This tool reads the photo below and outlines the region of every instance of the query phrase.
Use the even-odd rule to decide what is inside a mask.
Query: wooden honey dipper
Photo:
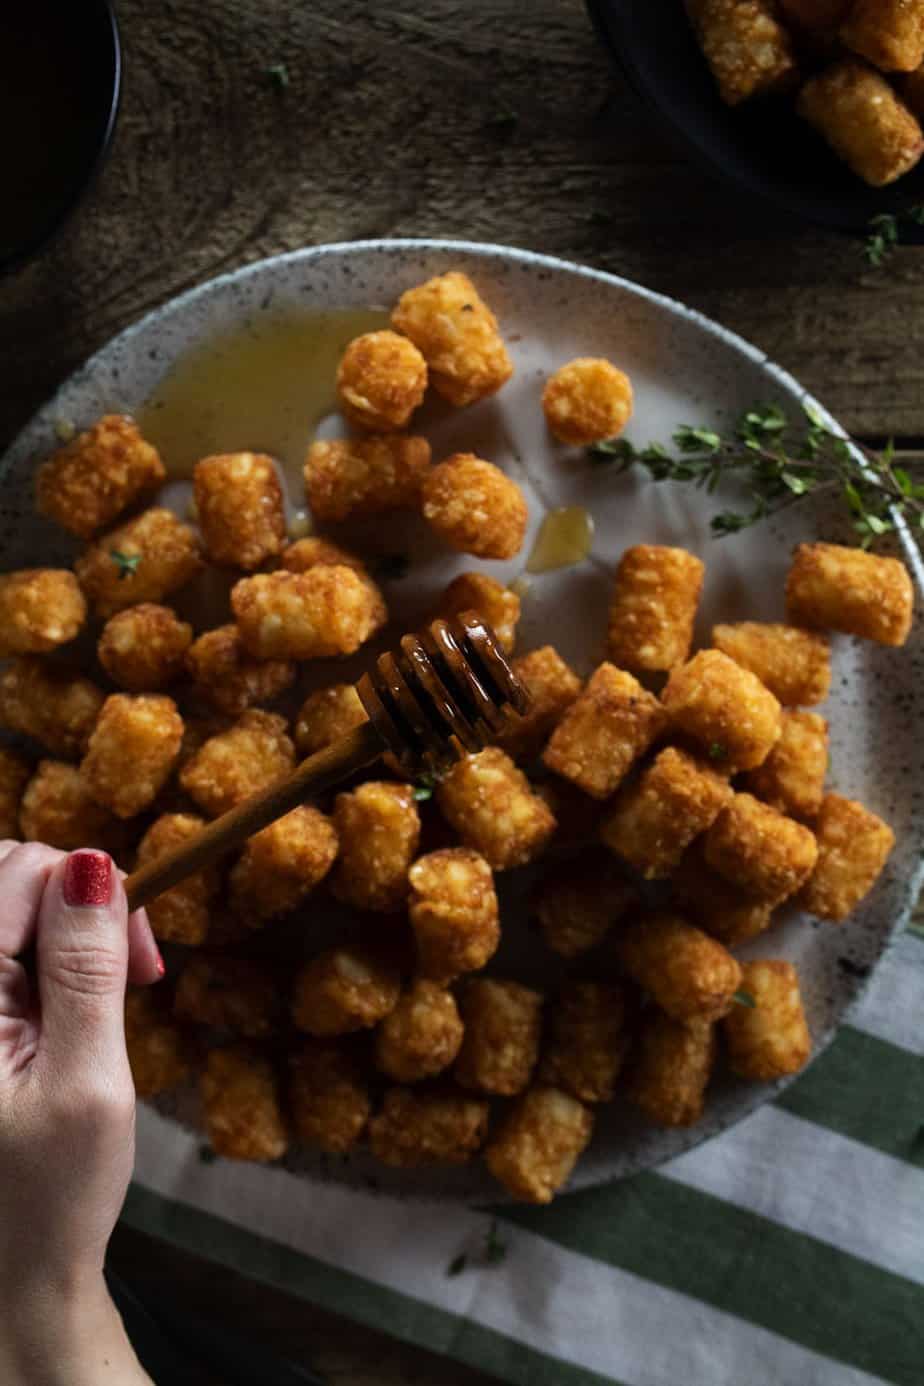
[[[380,655],[373,670],[361,677],[356,688],[369,720],[333,744],[306,759],[289,777],[254,795],[207,826],[197,837],[138,869],[124,882],[130,909],[137,909],[186,878],[205,869],[272,822],[379,758],[388,749],[408,771],[440,772],[464,755],[484,748],[505,724],[508,707],[522,714],[528,710],[530,697],[511,669],[491,628],[473,611],[447,621],[439,618],[418,636],[405,634],[398,650]]]

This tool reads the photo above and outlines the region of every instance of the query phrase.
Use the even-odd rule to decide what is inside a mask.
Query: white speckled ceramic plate
[[[180,297],[121,334],[73,377],[20,435],[4,462],[0,542],[3,568],[70,559],[71,546],[31,513],[31,477],[34,461],[53,448],[61,419],[83,426],[106,410],[137,411],[155,394],[178,357],[218,334],[239,328],[259,339],[280,315],[390,305],[406,287],[453,267],[467,271],[497,313],[517,371],[500,395],[462,413],[426,408],[436,455],[468,447],[496,461],[522,483],[531,504],[531,536],[548,507],[578,503],[590,508],[597,526],[592,555],[580,566],[534,579],[524,601],[520,648],[551,641],[585,673],[600,659],[611,573],[624,546],[640,541],[680,544],[700,553],[708,567],[699,638],[715,619],[781,619],[784,575],[793,543],[814,538],[845,539],[842,517],[811,503],[795,507],[782,520],[719,542],[709,536],[708,519],[722,499],[588,466],[581,455],[550,443],[538,403],[545,374],[574,355],[606,355],[630,372],[637,406],[628,434],[636,443],[668,439],[679,422],[727,425],[747,404],[771,398],[796,411],[804,395],[797,383],[745,342],[684,307],[617,278],[521,251],[459,242],[387,241],[318,247],[246,267]],[[794,960],[800,970],[816,1052],[830,1040],[868,974],[911,909],[921,874],[924,777],[924,739],[915,732],[924,692],[924,626],[919,609],[914,635],[904,651],[887,650],[845,638],[835,640],[833,690],[825,710],[832,726],[832,785],[882,814],[895,827],[899,845],[875,891],[848,923],[836,927],[790,915],[749,951]],[[576,1171],[574,1186],[587,1185],[654,1165],[733,1124],[774,1094],[774,1086],[744,1085],[721,1075],[716,1080],[702,1124],[686,1132],[651,1130],[620,1101],[601,1111],[593,1143]],[[399,626],[414,625],[451,574],[472,563],[440,553],[415,522],[388,527],[387,544],[412,550],[417,560],[410,578],[386,586]],[[374,1174],[383,1189],[468,1199],[498,1196],[481,1169],[408,1176],[388,1173],[359,1155],[323,1170],[351,1182]],[[559,969],[527,927],[521,905],[523,884],[515,873],[503,881],[505,953],[528,978],[553,978]],[[286,421],[285,431],[301,448],[317,422],[306,405],[305,418]],[[914,574],[920,608],[923,567],[911,539],[901,535],[900,547]],[[222,439],[226,446],[273,449],[273,438],[245,435]],[[508,581],[519,574],[523,559],[484,567]],[[360,666],[325,664],[317,678],[333,682]],[[309,1174],[322,1168],[301,1154],[291,1165]],[[306,400],[318,392],[306,364]],[[173,1111],[186,1120],[190,1111],[182,1101]]]

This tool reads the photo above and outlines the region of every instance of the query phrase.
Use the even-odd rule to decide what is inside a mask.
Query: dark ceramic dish
[[[805,221],[846,232],[865,233],[871,218],[880,213],[899,213],[924,200],[924,163],[890,188],[869,189],[838,160],[816,134],[781,100],[730,109],[721,102],[680,0],[587,0],[590,13],[601,37],[632,86],[700,164],[715,175]],[[924,228],[902,222],[902,239],[924,244]]]
[[[38,252],[59,230],[91,184],[109,146],[116,119],[120,91],[121,59],[118,29],[110,0],[0,0],[0,120],[4,128],[0,166],[4,196],[0,208],[0,272],[14,268]]]

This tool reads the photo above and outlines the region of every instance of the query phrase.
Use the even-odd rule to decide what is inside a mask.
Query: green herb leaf
[[[278,63],[265,68],[265,77],[277,90],[285,90],[290,84],[290,77],[287,66],[283,63]]]
[[[497,1221],[493,1220],[490,1225],[485,1241],[484,1254],[485,1263],[489,1265],[499,1264],[506,1258],[508,1250],[507,1244],[498,1236]]]
[[[673,438],[676,445],[682,452],[695,453],[700,453],[704,451],[711,454],[717,453],[721,447],[721,439],[719,434],[709,429],[685,425],[681,425],[674,433]]]
[[[433,786],[422,784],[417,784],[413,790],[413,799],[418,802],[423,802],[431,799],[433,794]]]
[[[734,993],[733,1000],[736,1004],[752,1009],[756,1008],[757,1003],[752,994],[743,990],[739,990]]]
[[[727,757],[727,749],[722,743],[714,742],[709,746],[708,753],[709,759],[713,761],[724,761]]]
[[[588,459],[594,466],[610,466],[620,463],[619,470],[623,470],[638,459],[638,455],[632,444],[626,439],[615,439],[600,442],[588,448]]]
[[[117,550],[111,550],[109,555],[119,570],[119,581],[125,580],[135,574],[141,562],[142,554],[127,555]]]
[[[446,1275],[452,1277],[457,1276],[466,1269],[468,1258],[465,1253],[461,1253],[452,1260],[447,1268]]]

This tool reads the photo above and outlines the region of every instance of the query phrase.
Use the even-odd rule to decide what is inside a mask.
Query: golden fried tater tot
[[[194,495],[197,516],[207,557],[215,564],[252,571],[282,551],[286,544],[287,534],[281,485],[272,459],[265,455],[243,452],[206,457],[197,463],[193,473]]]
[[[47,568],[35,568],[0,575],[0,658],[33,653],[46,653],[75,639],[84,624],[87,612],[86,601],[72,571]]]
[[[87,540],[111,523],[134,501],[155,489],[166,479],[166,473],[157,451],[143,439],[134,421],[126,416],[107,415],[56,453],[39,468],[36,481],[37,501],[40,512],[80,538]]]
[[[542,406],[548,428],[557,440],[573,446],[584,446],[619,436],[631,416],[633,405],[633,393],[629,377],[604,358],[580,357],[567,363],[550,376],[543,391]]]
[[[818,917],[839,922],[845,919],[869,892],[878,878],[894,846],[895,836],[891,828],[879,817],[856,801],[831,793],[824,798],[815,827],[818,845],[818,860],[800,902],[808,912]]]
[[[565,713],[553,733],[543,755],[545,765],[596,799],[607,798],[615,791],[635,760],[643,754],[662,729],[665,721],[660,702],[631,675],[605,662],[597,668],[580,695]]]
[[[295,767],[295,749],[287,733],[287,723],[283,717],[256,709],[248,709],[232,727],[209,738],[190,758],[179,773],[180,784],[205,814],[216,817],[234,807],[252,794],[280,779]]]
[[[396,1005],[380,1023],[375,1033],[374,1046],[375,1062],[380,1071],[398,1083],[410,1083],[434,1076],[448,1067],[455,1059],[463,1039],[463,1024],[454,998],[450,992],[426,979],[416,979],[401,994]]]
[[[296,1139],[301,1145],[329,1153],[343,1154],[355,1145],[366,1126],[371,1110],[369,1089],[353,1051],[346,1045],[334,1041],[305,1039],[290,1057],[289,1105]]]
[[[687,659],[692,642],[695,617],[704,579],[704,566],[700,559],[682,548],[651,545],[636,545],[626,550],[618,565],[609,612],[608,657],[614,665],[632,671],[670,671]]]
[[[637,901],[634,889],[617,870],[611,858],[598,849],[591,849],[554,866],[541,878],[533,893],[532,905],[546,945],[564,958],[577,957],[600,944],[612,928]]]
[[[894,182],[916,166],[924,150],[924,132],[912,113],[901,101],[883,77],[856,59],[842,59],[805,83],[797,102],[797,111],[826,141],[855,174],[871,186],[880,187]],[[790,618],[799,622],[799,618],[790,610]]]
[[[174,1011],[177,1018],[213,1028],[231,1031],[250,1039],[262,1039],[273,1033],[282,1017],[279,981],[271,969],[251,959],[199,954],[189,958],[178,977],[174,999]]]
[[[828,763],[828,723],[817,714],[806,712],[784,712],[782,716],[782,730],[780,738],[762,765],[742,777],[742,787],[759,799],[787,816],[812,821],[821,808]]]
[[[125,1000],[125,1031],[127,1051],[136,1093],[139,1098],[151,1097],[173,1089],[184,1081],[191,1069],[191,1049],[185,1033],[160,1002],[156,989],[147,987],[128,987]]]
[[[207,1135],[215,1152],[228,1158],[259,1162],[269,1162],[281,1158],[288,1148],[289,1137],[280,1102],[279,1081],[269,1061],[256,1050],[244,1044],[210,1051],[200,1083]]]
[[[689,9],[697,31],[700,45],[713,74],[723,101],[731,107],[754,97],[779,90],[789,84],[795,76],[796,66],[788,34],[776,18],[769,0],[690,0]]]
[[[105,846],[112,823],[112,816],[108,809],[97,803],[84,776],[76,766],[65,762],[46,759],[40,762],[22,797],[19,820],[22,840],[43,842],[66,852],[90,845]]]
[[[408,871],[417,849],[420,836],[420,819],[411,786],[379,781],[367,781],[351,792],[337,795],[334,813],[334,822],[340,844],[340,855],[331,880],[332,893],[339,899],[359,909],[386,913],[398,910],[405,904],[409,892]]]
[[[25,758],[7,747],[0,745],[0,840],[19,839],[20,833],[19,815],[24,789],[33,774],[33,767]]]
[[[910,634],[914,598],[912,582],[906,566],[900,560],[880,557],[858,549],[828,544],[800,544],[795,551],[786,586],[787,607],[790,619],[815,629],[824,628],[843,632],[890,646],[902,646]]]
[[[55,666],[37,657],[23,657],[12,662],[0,675],[0,724],[9,730],[33,739],[55,754],[75,758],[84,752],[106,697],[102,691],[88,679],[69,670]]]
[[[353,684],[337,684],[310,694],[298,714],[295,723],[295,742],[300,755],[306,757],[331,744],[368,720],[367,715]]]
[[[472,977],[462,989],[460,1005],[464,1029],[464,1036],[453,1075],[460,1086],[488,1095],[511,1096],[527,1088],[538,1057],[541,1028],[543,998],[541,993],[513,981]]]
[[[662,694],[662,701],[674,730],[704,750],[715,769],[727,771],[750,769],[762,763],[779,737],[781,728],[781,710],[778,701],[756,676],[717,650],[704,650],[673,671]]]
[[[193,638],[192,625],[180,620],[171,608],[149,603],[144,603],[119,612],[106,623],[96,648],[100,663],[114,683],[130,692],[151,692],[160,690],[176,680],[183,672],[185,659]]]
[[[141,515],[107,534],[88,548],[75,564],[77,578],[96,615],[105,620],[120,610],[145,602],[157,603],[189,582],[202,568],[198,539],[190,526],[181,523],[170,510],[151,507]]]
[[[806,827],[746,793],[737,793],[720,814],[704,838],[704,856],[708,865],[733,884],[756,899],[775,905],[792,896],[809,879],[819,854],[814,834]]]
[[[744,963],[741,990],[755,1005],[735,1005],[722,1022],[732,1071],[740,1077],[760,1081],[767,1081],[800,1071],[810,1057],[811,1041],[803,1009],[796,968],[786,960],[761,960]]]
[[[151,927],[158,940],[194,947],[201,945],[209,933],[211,906],[219,891],[220,879],[218,867],[210,867],[185,879],[153,899],[146,908]],[[147,865],[198,836],[207,823],[194,814],[168,813],[160,816],[150,827],[138,845],[137,867]]]
[[[920,0],[853,0],[846,19],[840,29],[840,37],[845,46],[867,59],[873,66],[883,71],[912,71],[924,61],[924,3]]]
[[[195,695],[229,717],[238,717],[251,706],[272,701],[292,685],[297,673],[295,662],[287,659],[256,659],[244,649],[237,626],[230,624],[204,633],[195,640],[186,653],[186,667],[193,681]]]
[[[383,951],[359,943],[327,949],[301,969],[296,978],[292,1007],[292,1019],[297,1028],[317,1037],[335,1036],[373,1027],[393,1009],[400,995],[399,971]]]
[[[139,695],[113,694],[105,701],[88,744],[81,771],[95,799],[121,818],[130,818],[149,807],[167,780],[178,758],[183,735],[183,723],[173,699],[162,695]]]
[[[426,360],[430,381],[437,392],[455,406],[464,407],[499,390],[513,374],[513,367],[499,332],[496,318],[481,298],[469,277],[461,272],[453,271],[434,278],[405,292],[392,313],[392,326],[416,345]]]
[[[467,1163],[483,1143],[487,1130],[489,1110],[487,1102],[450,1092],[413,1090],[396,1086],[385,1091],[382,1109],[369,1123],[370,1146],[374,1156],[389,1167],[412,1168],[436,1164],[458,1165]]]
[[[306,572],[318,566],[341,566],[351,568],[361,574],[368,576],[366,565],[362,559],[348,550],[326,539],[316,536],[308,536],[291,544],[283,551],[280,561],[282,567],[288,571],[297,573]]]
[[[705,1090],[713,1069],[717,1053],[716,1027],[712,1021],[693,1018],[686,1021],[676,1020],[651,1006],[643,1018],[637,1048],[634,1052],[626,1086],[627,1096],[656,1124],[668,1127],[688,1126],[696,1123],[703,1114]]]
[[[773,904],[757,900],[729,882],[705,863],[701,839],[685,853],[671,881],[675,897],[694,923],[729,948],[734,948],[761,934],[771,925]]]
[[[291,911],[314,889],[330,870],[337,855],[338,837],[330,819],[313,806],[301,805],[250,838],[229,876],[230,900],[236,913],[252,927],[259,927],[271,918]]]
[[[520,487],[493,464],[470,453],[456,453],[432,468],[424,479],[421,492],[423,517],[451,549],[487,559],[511,559],[522,549],[528,517],[527,503]]]
[[[495,871],[523,865],[535,859],[542,851],[555,829],[555,819],[545,802],[535,793],[526,777],[506,754],[497,747],[489,747],[479,753],[465,757],[454,765],[438,786],[435,797],[441,812],[466,845],[480,853]]]
[[[521,604],[517,594],[489,575],[477,572],[462,573],[452,580],[440,597],[434,616],[448,620],[467,611],[475,611],[494,631],[503,650],[509,653],[514,647],[516,626],[519,619]]]
[[[512,661],[513,672],[526,688],[531,700],[528,712],[523,715],[510,711],[507,725],[496,738],[498,745],[515,759],[529,759],[536,756],[569,707],[574,703],[581,691],[581,680],[551,645],[545,645]]]
[[[742,667],[751,671],[784,707],[812,706],[823,701],[828,695],[831,678],[829,642],[822,635],[795,626],[744,621],[733,624],[718,624],[712,630],[712,644]]]
[[[422,484],[430,466],[431,452],[429,442],[424,437],[385,433],[358,438],[316,441],[309,448],[304,466],[304,481],[307,500],[314,515],[322,522],[339,522],[353,515],[369,515],[401,509],[416,509],[419,504]]]
[[[427,363],[418,348],[407,338],[386,329],[361,335],[348,344],[339,363],[336,380],[338,398],[343,415],[352,425],[375,431],[387,432],[404,428],[423,400],[428,380]]]
[[[693,1018],[715,1019],[725,1014],[733,1003],[732,999],[741,982],[741,970],[738,963],[722,945],[678,915],[664,913],[644,918],[622,929],[616,940],[617,955],[628,975],[650,994],[663,1011],[680,1021]]]
[[[626,991],[622,986],[592,982],[568,982],[550,1007],[550,1024],[537,1075],[538,1082],[561,1089],[588,1104],[610,1101],[613,1097],[616,1081],[625,1059],[629,1043],[629,1009]]]
[[[342,566],[318,566],[302,574],[281,571],[244,578],[232,588],[231,603],[244,649],[257,659],[306,659],[355,653],[388,619],[384,599],[372,580]]]
[[[493,1176],[518,1200],[539,1204],[549,1203],[568,1178],[591,1137],[594,1118],[592,1112],[575,1098],[557,1088],[537,1086],[520,1096],[486,1146],[485,1161]]]
[[[480,970],[495,952],[500,938],[498,907],[491,868],[482,856],[467,848],[444,848],[419,858],[408,871],[411,890],[410,917],[418,946],[418,968],[420,975],[445,984],[465,972]]]
[[[733,795],[727,779],[704,763],[671,746],[660,752],[638,780],[620,790],[613,806],[601,824],[601,839],[607,847],[648,878],[661,878],[669,875],[692,840],[708,829]]]

